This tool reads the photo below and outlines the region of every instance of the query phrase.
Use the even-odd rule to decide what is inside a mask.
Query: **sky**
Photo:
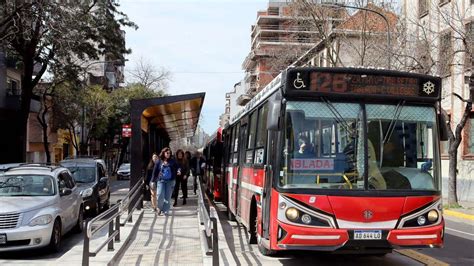
[[[132,49],[132,54],[128,55],[125,68],[126,72],[132,70],[137,61],[142,57],[157,68],[164,67],[170,71],[172,76],[167,93],[173,95],[202,92],[206,93],[200,124],[207,134],[211,134],[218,128],[220,115],[224,112],[225,102],[225,93],[233,90],[233,85],[243,79],[244,75],[241,65],[250,50],[250,35],[251,25],[255,23],[257,16],[257,11],[266,9],[269,0],[131,0],[120,0],[120,10],[127,14],[130,20],[138,25],[138,30],[126,29],[126,37],[127,47]]]

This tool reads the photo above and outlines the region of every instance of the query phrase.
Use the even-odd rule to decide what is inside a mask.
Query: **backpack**
[[[171,168],[170,164],[165,165],[161,164],[161,168],[159,178],[161,180],[168,181],[172,179],[173,178],[171,170]]]

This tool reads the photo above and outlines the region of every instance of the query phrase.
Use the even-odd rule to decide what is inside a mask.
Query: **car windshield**
[[[96,169],[94,166],[90,165],[63,165],[70,170],[73,176],[74,180],[78,183],[88,183],[95,182],[96,180]]]
[[[0,197],[7,196],[50,196],[55,195],[55,184],[51,176],[44,175],[4,175],[0,177]]]
[[[286,107],[285,132],[282,169],[278,183],[281,188],[351,189],[392,190],[438,190],[438,175],[434,166],[436,120],[434,108],[418,106],[386,105],[366,104],[367,122],[367,135],[364,137],[362,104],[350,103],[308,102],[288,101]],[[367,146],[367,156],[365,156],[365,146]],[[367,175],[367,185],[363,179]],[[368,158],[367,164],[364,158]]]
[[[122,164],[119,168],[119,170],[130,170],[130,164],[128,163],[124,164]]]

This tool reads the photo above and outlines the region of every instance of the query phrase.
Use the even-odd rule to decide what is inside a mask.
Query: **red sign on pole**
[[[130,138],[132,136],[132,132],[131,125],[129,124],[123,124],[122,127],[122,137],[125,138]]]

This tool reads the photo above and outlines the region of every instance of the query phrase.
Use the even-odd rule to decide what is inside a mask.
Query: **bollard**
[[[212,243],[213,261],[213,266],[218,266],[219,264],[219,251],[218,240],[218,236],[217,219],[214,217],[213,217],[209,219],[211,219],[213,223],[213,229],[212,233],[213,239]]]
[[[113,220],[113,218],[109,223],[109,235],[108,233],[109,238],[110,238],[114,231]],[[112,241],[109,241],[108,246],[108,251],[113,251],[114,249],[114,240],[110,240]]]
[[[115,226],[115,230],[118,231],[117,235],[115,236],[115,240],[116,242],[120,242],[120,217],[121,209],[120,206],[117,210],[118,212],[118,216],[116,217]],[[121,200],[118,200],[117,203],[119,205],[121,204]]]
[[[82,262],[82,266],[89,266],[89,238],[87,234],[89,221],[88,218],[85,222],[84,228],[85,230],[83,231],[84,235],[83,253]]]

